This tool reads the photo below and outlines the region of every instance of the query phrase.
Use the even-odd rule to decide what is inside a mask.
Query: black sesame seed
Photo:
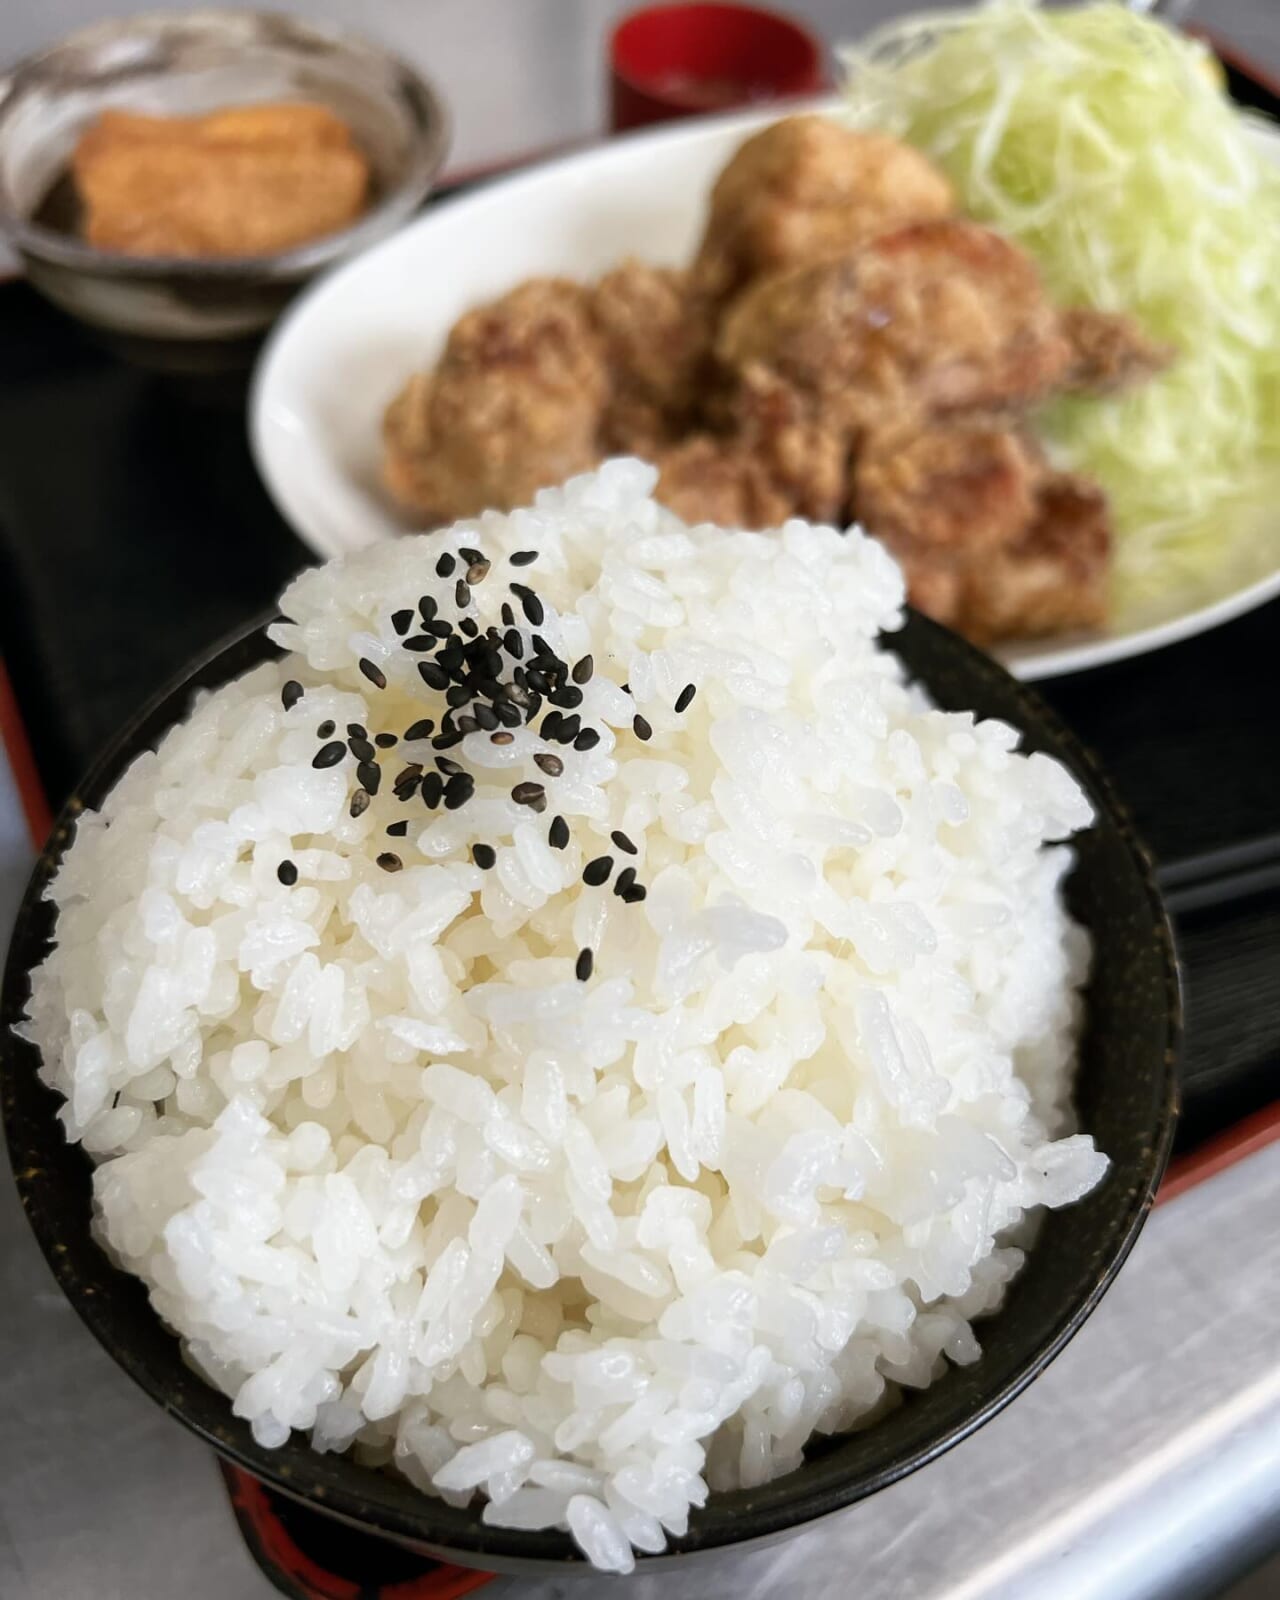
[[[457,709],[466,704],[472,697],[472,690],[464,684],[452,684],[446,692],[446,702],[452,709]]]
[[[478,727],[485,731],[492,731],[498,727],[498,719],[496,713],[491,706],[480,703],[476,703],[473,709],[473,715]]]
[[[613,892],[621,898],[629,891],[634,884],[637,870],[633,867],[626,867],[620,871],[614,885]]]
[[[467,617],[460,620],[459,625],[459,629],[464,635],[470,639],[476,638],[479,633],[479,626],[473,618]]]
[[[674,704],[674,709],[677,714],[684,712],[694,699],[696,692],[696,686],[690,682],[681,691]]]
[[[511,657],[518,661],[522,659],[524,654],[524,646],[522,636],[514,627],[509,627],[503,636],[503,644],[506,651]]]
[[[523,721],[518,707],[504,699],[495,703],[494,708],[500,722],[504,727],[511,728],[519,727]]]
[[[521,550],[511,554],[509,558],[510,564],[517,567],[527,566],[537,560],[539,552],[535,550]]]
[[[588,862],[582,873],[583,881],[590,886],[599,886],[605,883],[613,870],[613,860],[611,856],[605,855],[594,859]]]
[[[434,737],[431,742],[433,749],[442,750],[454,748],[461,743],[464,737],[462,732],[451,729]]]
[[[320,769],[330,768],[336,765],[344,759],[347,753],[346,745],[340,741],[333,741],[322,746],[312,760],[313,767]]]
[[[402,640],[402,647],[409,652],[421,654],[428,653],[436,648],[438,643],[437,637],[432,633],[423,632]]]
[[[365,737],[349,737],[348,742],[348,747],[352,755],[359,761],[371,761],[375,759],[376,753],[375,746]]]
[[[395,776],[393,787],[398,789],[413,780],[422,778],[423,764],[419,762],[410,762]]]
[[[371,795],[376,795],[379,789],[382,775],[381,769],[375,762],[361,762],[356,769],[356,778],[361,787]]]
[[[475,716],[469,715],[462,715],[457,720],[457,731],[464,736],[479,731],[480,725]]]
[[[361,673],[376,687],[384,690],[388,684],[384,673],[375,663],[366,658],[360,658],[358,663]]]
[[[414,615],[411,608],[400,609],[393,613],[391,619],[394,630],[399,635],[404,635],[412,624]]]
[[[524,615],[535,627],[541,625],[544,619],[545,613],[542,603],[534,591],[524,585],[512,582],[509,587],[519,598]]]
[[[513,610],[509,603],[503,602],[501,608],[501,619],[504,626],[509,628],[515,624],[515,618]]]
[[[647,898],[647,890],[643,885],[634,884],[621,896],[625,904],[633,904],[641,902]]]
[[[581,688],[570,684],[557,689],[551,694],[550,699],[554,705],[567,709],[572,709],[581,705],[584,697]]]
[[[534,755],[535,765],[548,776],[557,777],[561,776],[564,770],[563,763],[559,757],[549,753],[538,753]]]
[[[529,687],[540,694],[547,695],[550,690],[551,686],[545,673],[535,668],[530,668],[526,675],[526,681]]]
[[[584,685],[591,679],[594,669],[593,657],[589,654],[582,658],[574,665],[571,675],[574,682],[579,685]]]
[[[336,725],[334,721],[330,719],[326,719],[317,726],[316,733],[317,737],[326,740],[330,739],[336,730]]]
[[[553,820],[550,827],[548,837],[549,842],[553,848],[561,850],[567,847],[570,836],[568,825],[563,816],[557,815]]]
[[[633,719],[632,727],[636,737],[643,741],[648,741],[652,736],[652,727],[644,716],[637,713]]]
[[[463,772],[451,776],[445,785],[444,794],[444,803],[447,810],[457,810],[471,799],[475,789],[475,779],[468,773]]]
[[[376,863],[383,870],[390,873],[399,872],[402,868],[403,864],[399,856],[391,852],[384,852],[377,856]]]
[[[388,732],[380,732],[374,736],[374,742],[377,747],[384,750],[392,748],[397,744],[398,740],[395,734]]]
[[[349,813],[352,818],[358,818],[367,810],[371,802],[371,796],[364,788],[356,790],[352,795],[349,807]]]
[[[466,583],[471,586],[477,585],[483,581],[490,571],[490,562],[474,552],[469,552],[474,558],[466,571]],[[469,553],[464,551],[464,556]]]
[[[542,737],[548,740],[558,740],[559,732],[563,719],[560,712],[552,710],[545,717],[539,730]]]
[[[459,554],[461,558],[469,564],[472,564],[485,559],[482,552],[472,547],[459,547]]]
[[[409,825],[407,820],[401,820],[388,825],[385,831],[390,836],[399,837],[403,837],[407,835]]]
[[[456,561],[452,554],[446,552],[441,555],[436,564],[435,571],[440,578],[448,578],[455,571]]]
[[[483,870],[489,870],[496,864],[496,852],[492,846],[482,843],[474,844],[471,852],[474,863]]]
[[[436,616],[438,609],[438,603],[432,595],[423,595],[418,602],[418,609],[424,623],[429,622]]]
[[[536,812],[544,811],[546,804],[545,786],[531,781],[525,781],[515,785],[510,794],[517,804],[531,808]]]
[[[613,830],[610,836],[613,843],[626,854],[633,855],[638,854],[637,848],[630,838],[620,830]]]
[[[470,590],[465,578],[459,578],[455,586],[455,603],[460,610],[470,605]]]
[[[578,980],[584,982],[588,981],[592,974],[594,962],[593,952],[589,947],[581,949],[575,963],[575,975]]]
[[[579,733],[581,725],[581,717],[575,712],[566,717],[562,717],[557,736],[559,742],[563,744],[570,744],[575,741]]]
[[[421,798],[428,809],[434,810],[440,805],[444,790],[444,780],[438,772],[427,772],[423,778],[421,786]]]
[[[277,866],[277,878],[282,885],[291,887],[297,883],[299,874],[297,866],[292,860],[284,859]]]
[[[291,710],[303,696],[304,692],[303,687],[298,681],[290,679],[283,684],[281,691],[281,698],[283,707],[286,711]]]
[[[397,801],[403,804],[409,801],[413,796],[422,780],[422,775],[418,773],[413,773],[402,781],[396,784],[393,791]]]
[[[531,697],[529,693],[519,681],[505,685],[505,698],[521,708],[527,708],[531,702]]]
[[[346,732],[349,738],[364,739],[368,739],[368,734],[367,730],[363,724],[356,722],[351,722],[346,725]]]
[[[629,682],[624,682],[621,686],[622,692],[630,694],[630,686]]]
[[[424,623],[423,632],[428,634],[438,641],[449,638],[454,632],[453,624],[446,619],[434,619]]]
[[[429,718],[423,718],[413,723],[405,732],[403,737],[406,742],[418,741],[428,739],[435,729],[435,722]]]
[[[546,639],[535,631],[530,638],[535,655],[547,657],[554,661],[558,661]]]
[[[588,728],[582,730],[573,741],[573,748],[578,751],[584,752],[592,749],[600,743],[600,734],[594,729]]]
[[[448,776],[458,774],[464,770],[460,764],[449,757],[437,756],[434,761],[438,770]]]
[[[495,745],[502,746],[509,745],[514,742],[514,733],[504,730],[491,733],[490,742]]]
[[[525,708],[525,721],[531,724],[540,713],[543,703],[542,696],[535,692],[530,694],[528,705]]]
[[[449,684],[449,678],[444,668],[434,662],[419,662],[418,667],[419,674],[428,687],[440,691],[445,690]]]

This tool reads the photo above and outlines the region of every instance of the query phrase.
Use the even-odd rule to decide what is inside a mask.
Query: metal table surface
[[[715,1560],[628,1586],[638,1600],[736,1600],[779,1593],[805,1600],[848,1592],[855,1574],[859,1600],[1185,1600],[1212,1594],[1280,1542],[1280,1180],[1280,1147],[1273,1146],[1158,1211],[1109,1299],[1058,1363],[1018,1403],[959,1450],[871,1501],[767,1551]],[[145,1400],[80,1326],[40,1260],[6,1178],[0,1185],[0,1600],[266,1600],[272,1592],[237,1536],[210,1454]],[[626,0],[371,0],[325,0],[326,14],[382,34],[434,74],[457,111],[456,169],[590,136],[601,123],[603,33]],[[104,0],[12,0],[0,10],[0,57],[9,57],[122,7]],[[1275,0],[1217,0],[1202,17],[1258,60],[1280,69],[1280,7]],[[7,929],[25,848],[10,778],[0,759],[0,941]],[[851,35],[901,8],[888,0],[810,0],[792,7],[831,40]],[[616,1592],[603,1581],[581,1577],[542,1585],[501,1579],[480,1592],[497,1600]],[[314,0],[277,0],[278,8],[315,12]]]

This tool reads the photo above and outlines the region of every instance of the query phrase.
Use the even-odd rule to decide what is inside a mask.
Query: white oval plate
[[[318,282],[285,316],[260,358],[250,405],[250,438],[258,467],[276,503],[306,544],[323,557],[333,557],[406,531],[379,484],[380,424],[384,407],[408,377],[437,359],[451,325],[463,311],[536,274],[595,277],[629,254],[672,266],[689,260],[701,232],[704,199],[717,172],[746,134],[776,117],[775,110],[704,120],[627,137],[547,163],[430,209],[420,219]],[[1021,643],[998,652],[1011,671],[1025,680],[1076,672],[1161,647],[1228,621],[1280,593],[1280,570],[1243,584],[1237,573],[1224,573],[1221,590],[1197,605],[1138,627]],[[1266,135],[1266,151],[1280,162],[1280,136]]]

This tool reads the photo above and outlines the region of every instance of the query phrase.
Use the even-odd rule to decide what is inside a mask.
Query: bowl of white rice
[[[128,727],[77,791],[38,866],[14,935],[4,987],[2,1089],[15,1175],[32,1226],[67,1296],[110,1353],[158,1402],[229,1458],[286,1493],[453,1561],[511,1572],[586,1562],[617,1573],[781,1535],[887,1485],[963,1439],[1042,1371],[1098,1303],[1140,1230],[1171,1147],[1179,1012],[1176,959],[1147,858],[1093,763],[1039,701],[974,649],[904,609],[901,574],[873,540],[795,522],[764,536],[685,526],[652,499],[652,470],[619,460],[517,511],[382,545],[298,576],[273,620],[218,651]]]

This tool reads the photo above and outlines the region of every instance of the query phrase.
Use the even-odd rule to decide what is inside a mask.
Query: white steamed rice
[[[807,1438],[872,1421],[900,1393],[980,1356],[971,1320],[997,1306],[1022,1257],[1008,1235],[1034,1207],[1069,1204],[1098,1182],[1107,1162],[1070,1124],[1069,1094],[1089,941],[1061,904],[1068,836],[1091,820],[1082,791],[1052,759],[1018,754],[1010,727],[932,709],[876,635],[899,622],[903,583],[878,543],[795,522],[771,536],[687,528],[653,501],[650,469],[617,461],[520,511],[381,546],[300,576],[285,593],[276,638],[291,654],[210,694],[83,819],[55,883],[58,947],[36,975],[29,1023],[72,1136],[93,1155],[99,1236],[265,1446],[307,1429],[318,1450],[355,1450],[459,1505],[481,1490],[487,1524],[567,1528],[597,1567],[629,1571],[635,1550],[660,1551],[712,1489],[758,1484],[797,1467]],[[314,769],[321,720],[398,732],[441,707],[392,629],[391,613],[429,591],[454,618],[453,582],[435,577],[438,554],[470,544],[493,561],[472,613],[494,622],[511,578],[530,583],[548,606],[541,633],[566,660],[595,657],[581,715],[604,734],[592,752],[473,733],[453,754],[480,778],[474,800],[454,813],[396,801],[389,780],[415,749],[388,751],[381,795],[360,819],[349,817],[353,765]],[[649,898],[637,905],[581,882],[584,862],[605,852],[634,865]],[[509,798],[520,779],[545,781],[550,805],[541,817]],[[564,757],[564,777],[545,780],[529,758],[539,748]],[[361,656],[383,665],[390,686],[379,692],[356,667]],[[571,824],[566,850],[546,842],[554,813]],[[493,871],[471,864],[476,841],[497,847]],[[291,677],[307,691],[286,713],[280,687]],[[573,976],[581,948],[596,952],[592,979]],[[390,847],[405,859],[393,876],[373,860]],[[644,744],[630,726],[637,705],[654,729]],[[517,573],[505,558],[528,548],[540,558]],[[639,847],[629,859],[609,842],[617,828]],[[686,682],[698,692],[683,715],[672,704]],[[284,857],[299,867],[296,887],[277,880]]]

